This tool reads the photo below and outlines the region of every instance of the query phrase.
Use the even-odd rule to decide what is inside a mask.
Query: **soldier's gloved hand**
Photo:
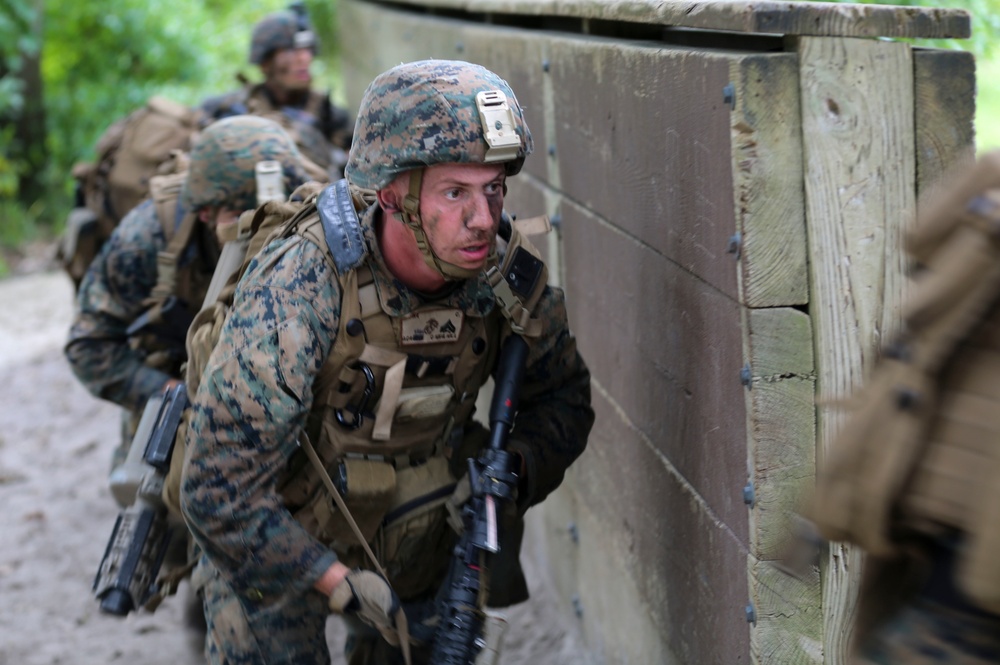
[[[375,628],[391,643],[398,643],[393,618],[400,606],[399,598],[382,576],[372,571],[353,569],[333,590],[330,596],[329,607],[334,613],[355,615],[365,623]]]
[[[520,460],[514,454],[504,450],[488,449],[482,452],[477,463],[479,468],[479,488],[473,488],[474,491],[481,491],[503,500],[517,501],[518,477],[517,473],[520,469]]]

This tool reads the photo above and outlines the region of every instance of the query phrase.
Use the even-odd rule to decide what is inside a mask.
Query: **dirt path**
[[[72,314],[72,285],[61,273],[45,272],[0,280],[0,434],[0,665],[105,665],[113,663],[152,665],[180,665],[202,663],[198,633],[186,627],[183,608],[186,586],[154,614],[140,613],[121,619],[100,614],[90,588],[117,512],[105,482],[111,452],[118,438],[119,408],[91,397],[72,376],[61,353]],[[591,662],[580,646],[576,626],[555,611],[555,599],[548,584],[526,560],[533,600],[508,611],[510,627],[502,664],[574,665]],[[337,655],[343,636],[338,622],[331,620],[327,633]]]

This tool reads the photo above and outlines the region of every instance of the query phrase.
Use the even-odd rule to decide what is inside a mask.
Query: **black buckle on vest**
[[[347,405],[341,409],[336,409],[335,414],[336,421],[343,427],[350,430],[357,430],[362,426],[365,415],[371,416],[373,414],[369,410],[369,403],[373,400],[375,389],[375,382],[373,373],[370,367],[364,363],[359,363],[359,367],[365,376],[366,384],[358,405]],[[350,420],[345,417],[344,411],[349,412],[352,416]]]

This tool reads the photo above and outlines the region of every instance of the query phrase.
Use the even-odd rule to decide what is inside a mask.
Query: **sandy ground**
[[[119,408],[91,397],[75,380],[60,353],[72,315],[72,285],[60,272],[44,271],[0,280],[0,507],[0,665],[105,665],[109,663],[176,665],[202,663],[200,635],[186,624],[183,610],[190,593],[185,586],[153,614],[139,612],[122,619],[101,614],[90,587],[118,511],[105,483],[110,456],[118,436]],[[529,560],[525,560],[533,600],[508,610],[509,632],[501,663],[581,664],[591,662],[582,647],[575,623],[557,612],[555,595]],[[327,626],[335,664],[343,664],[339,654],[343,638],[339,623],[333,618]],[[540,551],[540,544],[527,541],[524,551]]]

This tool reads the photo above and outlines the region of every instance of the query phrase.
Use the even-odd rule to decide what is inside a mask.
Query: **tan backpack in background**
[[[165,172],[164,167],[175,151],[189,151],[199,127],[200,112],[161,96],[154,96],[142,107],[112,124],[99,139],[96,146],[97,162],[76,165],[73,170],[78,190],[76,208],[70,213],[58,252],[58,258],[78,288],[87,269],[122,218],[149,195],[150,178]]]
[[[852,542],[877,557],[891,557],[900,553],[899,505],[927,451],[931,425],[941,407],[942,375],[952,357],[1000,299],[1000,150],[986,155],[973,166],[955,175],[927,202],[915,228],[906,237],[907,250],[917,267],[910,296],[903,307],[903,331],[878,361],[871,376],[848,402],[849,415],[818,470],[816,488],[805,513],[826,540]],[[994,575],[991,581],[1000,586],[1000,577]]]

